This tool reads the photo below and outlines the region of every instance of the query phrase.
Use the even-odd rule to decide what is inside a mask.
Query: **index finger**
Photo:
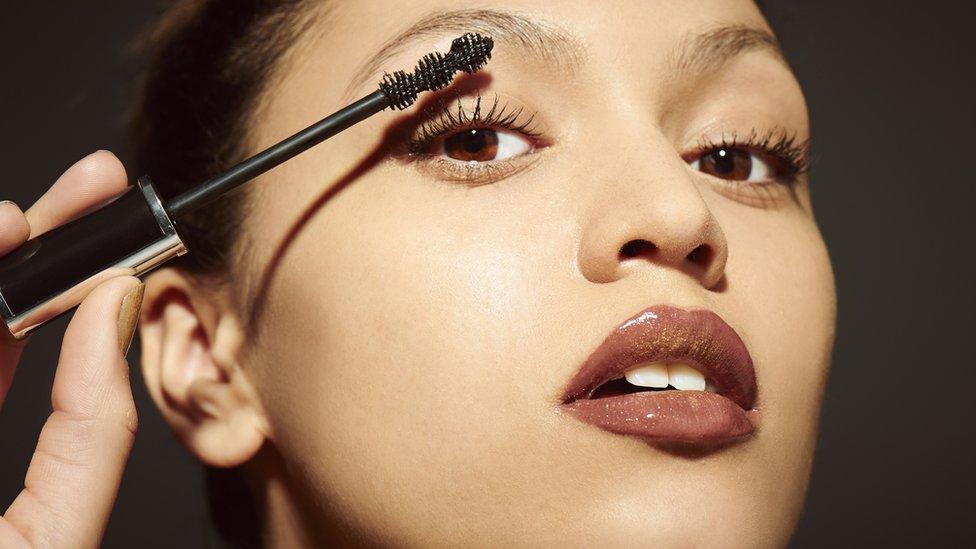
[[[97,151],[80,160],[66,170],[48,190],[26,213],[33,237],[69,221],[84,212],[123,192],[129,184],[125,169],[120,160],[109,151]]]

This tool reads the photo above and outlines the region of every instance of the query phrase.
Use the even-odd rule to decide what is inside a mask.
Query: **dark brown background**
[[[976,397],[972,394],[976,362],[973,281],[976,118],[974,68],[976,10],[969,1],[766,1],[810,102],[815,129],[814,202],[836,266],[840,300],[839,335],[808,507],[794,542],[794,547],[947,547],[971,545],[976,537],[974,491]],[[75,2],[2,0],[0,27],[0,196],[28,206],[71,162],[101,147],[127,155],[122,125],[137,67],[125,54],[125,46],[156,13],[156,3],[127,0]],[[211,546],[198,466],[177,446],[152,406],[138,376],[133,377],[142,425],[105,543],[106,547]],[[0,508],[5,508],[20,489],[36,437],[49,409],[49,393],[64,320],[36,335],[23,360],[11,394],[0,416]]]

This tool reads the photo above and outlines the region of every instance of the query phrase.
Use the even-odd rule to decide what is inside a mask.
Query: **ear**
[[[245,338],[244,328],[223,289],[213,286],[202,286],[199,281],[176,269],[162,269],[147,279],[140,331],[142,352],[141,364],[148,391],[167,422],[184,445],[207,465],[226,468],[240,465],[251,459],[262,446],[267,437],[267,423],[251,382],[240,367],[239,358]]]

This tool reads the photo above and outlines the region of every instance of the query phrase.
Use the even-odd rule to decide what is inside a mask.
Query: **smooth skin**
[[[141,325],[142,369],[150,394],[182,444],[207,466],[241,468],[267,512],[263,529],[270,546],[381,545],[414,547],[529,546],[781,547],[787,544],[800,514],[810,470],[835,321],[835,293],[829,259],[813,215],[805,176],[793,189],[728,184],[693,168],[693,155],[700,141],[778,128],[805,140],[810,132],[803,94],[788,67],[769,49],[750,51],[714,66],[678,71],[672,54],[688,37],[729,25],[769,30],[755,5],[747,0],[625,2],[417,0],[405,14],[401,3],[361,0],[335,3],[285,60],[252,120],[250,147],[257,151],[371,90],[345,88],[373,52],[425,14],[476,7],[517,13],[572,35],[580,66],[557,68],[496,36],[496,52],[480,88],[537,114],[545,143],[506,177],[476,186],[454,181],[441,162],[412,162],[380,148],[382,141],[420,112],[383,113],[291,161],[248,186],[249,208],[229,281],[205,280],[168,268],[149,277]],[[655,303],[714,310],[737,330],[754,358],[760,389],[761,426],[754,439],[716,451],[677,453],[597,429],[559,413],[559,396],[582,362],[616,325]],[[384,62],[382,69],[409,68],[423,52],[446,49],[456,29],[411,45]],[[621,247],[637,239],[652,244],[635,256],[622,256]],[[71,523],[104,524],[99,516],[70,515]]]

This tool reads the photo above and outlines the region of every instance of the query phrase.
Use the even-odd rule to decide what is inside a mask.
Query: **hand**
[[[124,467],[134,439],[137,422],[125,355],[139,315],[143,285],[134,277],[119,277],[102,283],[82,302],[65,332],[52,393],[53,412],[43,428],[24,482],[25,487],[0,520],[0,547],[98,547],[116,497]],[[100,150],[71,166],[25,215],[13,202],[0,203],[0,255],[7,254],[29,238],[51,229],[122,192],[127,186],[126,172],[115,155]],[[0,409],[7,395],[24,342],[16,341],[0,323]]]

